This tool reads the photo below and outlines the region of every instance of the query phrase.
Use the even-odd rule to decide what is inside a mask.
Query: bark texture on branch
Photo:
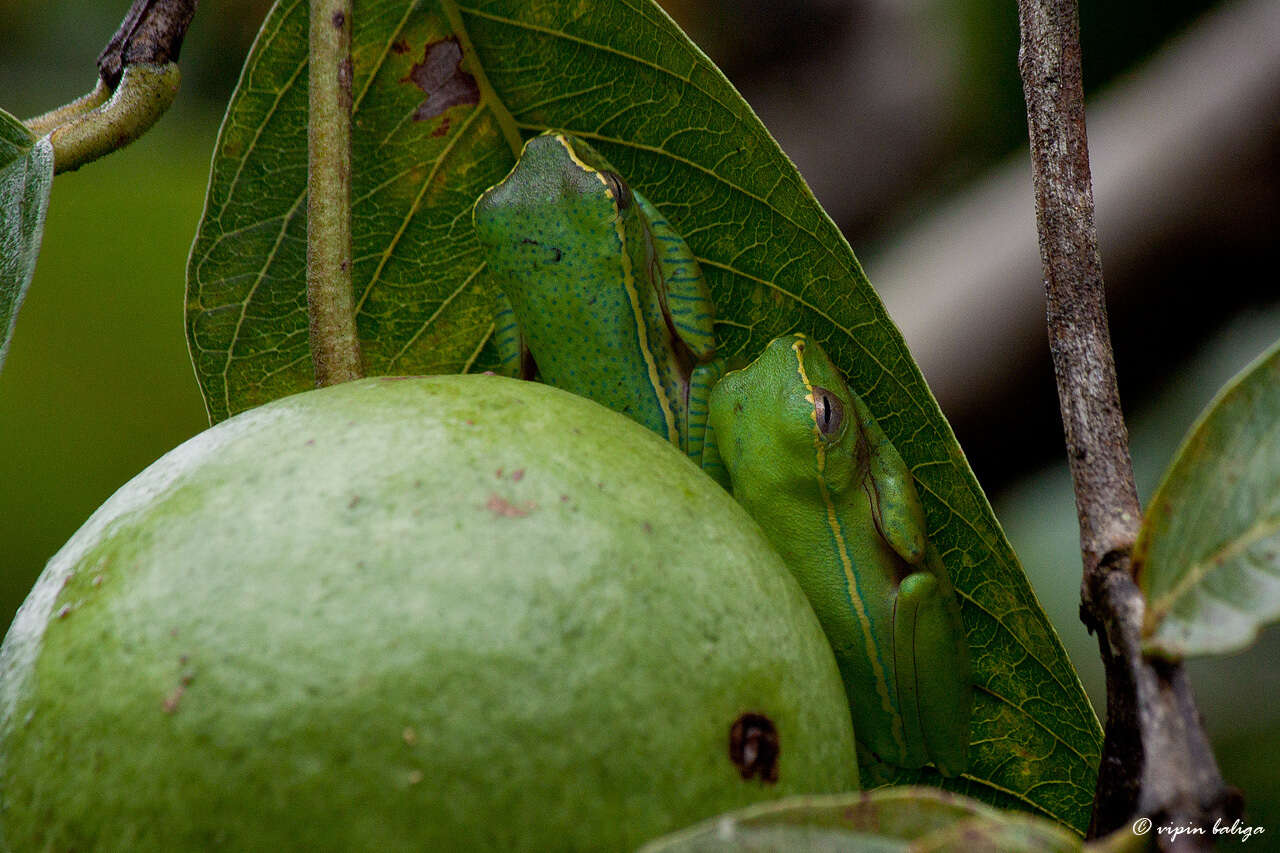
[[[1090,833],[1092,838],[1123,827],[1139,816],[1150,817],[1154,825],[1205,826],[1206,835],[1156,836],[1162,847],[1212,849],[1214,819],[1239,814],[1240,799],[1222,782],[1181,665],[1146,660],[1141,651],[1141,628],[1145,602],[1132,577],[1130,555],[1141,522],[1106,317],[1086,136],[1076,0],[1018,0],[1022,40],[1019,58],[1027,109],[1040,249],[1047,300],[1047,325],[1077,509],[1083,565],[1081,619],[1097,635],[1107,675],[1106,733]]]
[[[119,28],[98,58],[99,77],[113,91],[118,85],[126,65],[136,64],[163,65],[178,61],[183,39],[196,10],[197,0],[135,0]]]

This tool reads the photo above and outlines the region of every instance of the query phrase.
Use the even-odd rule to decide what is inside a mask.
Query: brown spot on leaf
[[[410,51],[410,47],[408,43],[404,38],[401,38],[392,43],[391,49],[394,54],[401,55],[408,53]]]
[[[429,134],[433,137],[441,137],[447,134],[451,125],[450,117],[445,116],[437,127]]]
[[[763,783],[776,783],[778,779],[779,738],[776,728],[770,719],[762,714],[749,712],[741,715],[731,726],[729,740],[729,757],[745,781],[758,776]]]
[[[525,517],[537,506],[532,502],[526,502],[520,505],[513,504],[494,492],[489,498],[485,505],[488,510],[501,517]]]
[[[525,469],[519,469],[511,473],[511,481],[520,481],[523,477],[525,473]]]
[[[479,102],[479,90],[474,78],[461,68],[462,50],[456,38],[450,37],[427,45],[421,62],[414,64],[407,75],[400,82],[416,84],[428,97],[417,107],[412,117],[416,121],[425,121],[440,115],[450,107],[463,104],[474,104]]]
[[[340,11],[336,11],[332,17],[332,24],[335,29],[341,29],[345,24],[345,15]]]

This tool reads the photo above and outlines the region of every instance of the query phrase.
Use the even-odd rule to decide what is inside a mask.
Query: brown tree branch
[[[1149,816],[1156,828],[1167,825],[1205,827],[1205,835],[1156,836],[1162,848],[1211,849],[1214,819],[1239,814],[1240,802],[1221,780],[1181,665],[1148,661],[1141,653],[1140,635],[1145,602],[1131,575],[1130,555],[1141,520],[1107,324],[1087,147],[1076,0],[1018,0],[1022,41],[1019,58],[1028,116],[1040,250],[1047,300],[1047,323],[1077,509],[1083,565],[1081,618],[1097,635],[1107,674],[1107,724],[1090,834],[1095,837],[1123,827],[1138,816]]]
[[[178,60],[184,36],[196,10],[197,0],[135,0],[120,26],[98,58],[99,77],[113,92],[119,83],[125,66],[133,64],[165,65]]]

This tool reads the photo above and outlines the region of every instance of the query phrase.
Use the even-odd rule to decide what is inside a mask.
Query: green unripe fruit
[[[546,386],[489,376],[359,381],[276,401],[224,422],[167,454],[115,494],[50,562],[11,628],[0,654],[0,835],[11,850],[332,850],[627,849],[661,833],[763,798],[856,788],[856,762],[848,709],[831,651],[797,584],[744,511],[670,445],[619,414]]]

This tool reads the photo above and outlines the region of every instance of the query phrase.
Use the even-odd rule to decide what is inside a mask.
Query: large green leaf
[[[973,800],[923,788],[891,788],[871,793],[794,797],[741,809],[646,844],[638,853],[732,853],[737,850],[758,853],[852,853],[859,851],[918,853],[952,851],[998,850],[1007,853],[1070,853],[1084,849],[1083,839],[1058,825],[1038,818],[995,810]]]
[[[510,169],[522,138],[552,127],[569,130],[596,145],[682,232],[701,261],[718,308],[722,353],[753,355],[774,335],[803,330],[820,341],[876,415],[918,478],[932,536],[958,588],[978,682],[970,773],[943,784],[935,774],[864,767],[873,783],[926,781],[1005,806],[1028,808],[1082,830],[1088,822],[1101,740],[1097,719],[1071,666],[922,377],[843,237],[815,200],[795,169],[728,81],[651,0],[595,0],[589,3],[480,0],[459,8],[452,0],[362,2],[354,28],[353,211],[355,296],[366,368],[372,374],[466,371],[491,367],[492,294],[469,219],[472,200]],[[307,67],[307,3],[282,0],[267,19],[226,116],[214,159],[207,205],[188,269],[188,332],[197,371],[213,420],[311,386],[304,284]]]
[[[1149,505],[1135,550],[1135,563],[1148,603],[1144,639],[1148,651],[1170,657],[1235,651],[1251,643],[1261,626],[1280,618],[1280,347],[1279,343],[1228,383],[1192,428]]]
[[[32,277],[39,251],[53,176],[53,152],[47,139],[37,139],[19,120],[0,109],[0,368],[3,366],[20,307]]]

